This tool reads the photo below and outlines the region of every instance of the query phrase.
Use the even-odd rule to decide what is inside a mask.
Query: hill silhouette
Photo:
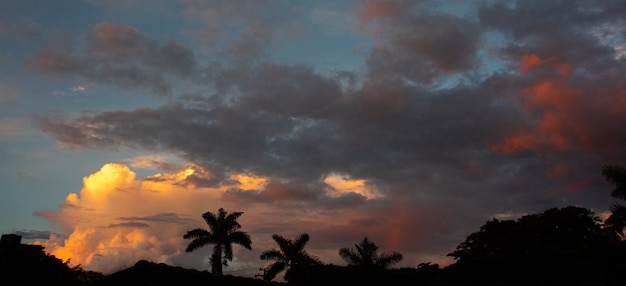
[[[277,286],[282,286],[288,284],[272,281],[266,281],[259,279],[228,275],[219,275],[213,274],[207,271],[202,271],[173,266],[161,263],[155,263],[144,260],[140,260],[133,266],[106,276],[88,285],[93,286],[107,286],[111,285],[122,286],[126,285],[131,286],[154,286],[177,285],[221,285],[244,286],[266,286],[270,285]]]

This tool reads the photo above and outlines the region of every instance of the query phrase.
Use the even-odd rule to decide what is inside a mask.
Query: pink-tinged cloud
[[[366,23],[377,19],[391,17],[406,10],[406,8],[411,5],[405,1],[381,1],[378,0],[374,1],[364,1],[359,4],[356,9],[356,14],[358,20]]]
[[[88,38],[89,48],[89,52],[95,56],[121,60],[131,60],[141,56],[141,53],[148,52],[143,49],[151,46],[150,40],[142,35],[138,30],[133,27],[104,22],[95,26],[91,34]]]
[[[541,65],[544,61],[540,59],[537,55],[533,54],[529,54],[531,55],[524,55],[521,57],[520,66],[520,71],[525,72],[526,72],[532,68]]]
[[[606,91],[598,89],[587,89],[570,80],[573,67],[569,64],[554,59],[544,60],[534,55],[526,55],[521,58],[520,71],[530,73],[537,69],[538,76],[534,82],[521,90],[520,97],[524,111],[532,122],[531,129],[517,130],[499,142],[490,146],[492,150],[505,153],[516,153],[523,150],[532,150],[539,154],[551,151],[569,151],[579,149],[590,151],[595,150],[602,150],[608,152],[615,147],[617,137],[611,138],[609,127],[615,125],[614,120],[619,118],[626,119],[626,97],[624,92]]]

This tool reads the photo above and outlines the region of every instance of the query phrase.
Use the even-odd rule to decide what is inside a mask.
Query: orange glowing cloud
[[[325,183],[333,187],[331,190],[327,190],[327,195],[334,197],[340,196],[349,193],[355,193],[361,195],[366,198],[369,199],[377,198],[382,196],[378,190],[372,186],[368,186],[366,181],[362,179],[351,179],[348,175],[331,174],[324,179]]]
[[[540,59],[537,55],[533,54],[529,55],[525,55],[521,56],[520,71],[525,72],[526,72],[534,67],[538,66],[544,63],[544,61]]]
[[[492,150],[505,153],[514,153],[524,150],[533,150],[540,154],[542,149],[547,148],[558,150],[568,150],[585,141],[588,133],[588,123],[580,114],[580,110],[586,108],[584,95],[581,90],[573,87],[567,86],[566,81],[572,68],[569,64],[553,60],[545,61],[534,55],[526,55],[521,58],[520,70],[527,71],[537,66],[547,65],[560,73],[556,77],[545,79],[523,89],[521,93],[524,110],[530,113],[534,112],[539,116],[535,121],[534,130],[518,131],[499,142],[490,146]]]
[[[209,209],[218,209],[220,189],[204,189],[182,184],[185,178],[193,174],[198,167],[184,169],[174,174],[159,174],[142,179],[137,179],[137,175],[124,164],[106,164],[99,171],[83,178],[83,187],[79,194],[75,193],[68,194],[59,212],[42,212],[36,213],[60,225],[66,236],[52,236],[50,240],[41,242],[48,252],[64,260],[69,259],[74,266],[80,264],[87,269],[109,273],[131,265],[139,259],[144,259],[167,263],[174,257],[181,254],[184,244],[181,240],[181,235],[185,230],[192,229],[199,215]]]
[[[558,60],[558,58],[542,59],[534,54],[521,55],[519,69],[522,72],[528,72],[532,69],[536,67],[541,66],[545,64],[549,64],[563,75],[567,76],[573,70],[570,64],[563,62]]]
[[[618,123],[626,119],[626,92],[621,90],[598,88],[586,88],[571,81],[570,76],[573,68],[570,64],[560,61],[556,58],[542,59],[534,55],[525,55],[520,58],[520,70],[529,73],[534,72],[534,68],[540,67],[545,68],[538,74],[542,77],[536,79],[533,84],[522,89],[520,95],[523,109],[532,123],[531,128],[513,131],[508,136],[489,146],[491,150],[504,153],[514,153],[524,150],[531,150],[540,155],[548,150],[555,151],[566,151],[578,148],[583,149],[607,152],[612,152],[620,148],[615,136],[613,130],[620,128]],[[553,73],[544,73],[552,69]]]
[[[260,177],[255,175],[249,174],[237,174],[231,176],[231,179],[239,183],[240,184],[239,188],[243,190],[259,190],[263,189],[267,186],[269,179],[264,177]]]

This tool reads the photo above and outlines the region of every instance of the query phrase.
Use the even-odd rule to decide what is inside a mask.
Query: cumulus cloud
[[[191,211],[208,208],[217,195],[212,191],[195,192],[176,183],[185,179],[186,172],[174,174],[167,180],[157,182],[138,179],[135,173],[124,164],[106,164],[98,171],[84,178],[83,187],[79,193],[69,193],[59,211],[42,211],[35,214],[59,225],[63,231],[62,234],[52,235],[49,240],[43,242],[46,250],[64,260],[70,259],[73,265],[81,264],[84,268],[110,273],[129,266],[140,258],[158,262],[171,263],[174,256],[179,255],[184,246],[182,235],[186,229],[190,229],[198,223],[198,212]]]

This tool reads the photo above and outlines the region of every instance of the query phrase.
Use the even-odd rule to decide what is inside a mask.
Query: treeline
[[[348,266],[326,265],[315,256],[308,254],[304,248],[310,237],[305,233],[290,239],[274,233],[273,238],[279,247],[262,252],[260,259],[273,261],[264,270],[263,278],[268,281],[272,280],[281,272],[285,271],[285,280],[292,284],[309,285],[417,285],[626,285],[626,243],[624,239],[624,228],[626,224],[626,207],[616,203],[611,206],[611,215],[604,222],[587,208],[575,206],[549,209],[541,213],[524,216],[516,220],[503,220],[493,219],[487,222],[476,232],[471,234],[452,252],[447,255],[455,258],[455,263],[442,269],[437,264],[425,263],[413,268],[388,269],[394,264],[402,260],[402,254],[396,252],[379,253],[377,246],[366,237],[353,248],[341,248],[338,254],[347,261]],[[223,266],[227,266],[232,259],[232,244],[239,244],[251,250],[251,240],[248,234],[240,230],[241,226],[236,220],[243,212],[228,213],[220,208],[217,215],[207,211],[202,215],[210,230],[198,229],[187,232],[183,237],[192,240],[185,251],[193,251],[205,245],[214,245],[211,259],[212,273],[221,275]],[[610,194],[615,198],[626,200],[626,169],[618,165],[606,165],[601,173],[616,187]]]

